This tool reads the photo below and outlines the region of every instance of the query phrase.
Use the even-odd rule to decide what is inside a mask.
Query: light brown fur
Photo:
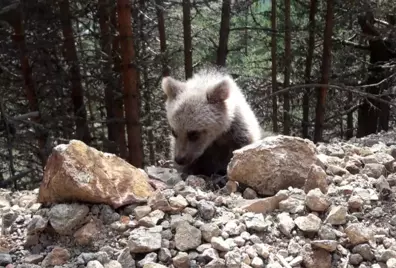
[[[240,89],[230,76],[217,70],[207,69],[199,72],[190,79],[184,82],[167,77],[162,80],[162,87],[167,96],[166,105],[167,119],[174,135],[171,139],[173,156],[179,170],[187,174],[204,175],[209,176],[213,174],[226,174],[226,169],[233,151],[258,140],[261,136],[261,130],[256,118]]]

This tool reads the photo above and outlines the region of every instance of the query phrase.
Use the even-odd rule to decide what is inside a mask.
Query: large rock
[[[143,170],[136,168],[115,155],[101,152],[77,140],[71,140],[69,144],[64,144],[56,146],[53,151],[47,162],[44,173],[44,177],[39,190],[38,202],[46,204],[51,203],[74,201],[96,203],[104,203],[116,208],[125,205],[143,201],[152,195],[154,190],[149,183],[149,177]]]
[[[230,180],[237,181],[247,185],[260,194],[265,195],[273,195],[282,189],[286,189],[291,186],[295,188],[303,188],[312,165],[317,163],[318,160],[316,156],[317,152],[315,145],[310,141],[302,138],[280,135],[269,137],[235,151],[233,157],[228,166],[228,176]]]

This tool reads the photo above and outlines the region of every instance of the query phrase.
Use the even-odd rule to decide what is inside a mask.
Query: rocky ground
[[[283,158],[276,163],[282,163],[276,174],[266,175],[273,169],[264,166],[255,176],[253,170],[243,172],[229,171],[233,176],[244,173],[247,186],[239,193],[236,181],[229,181],[226,187],[218,191],[210,191],[204,179],[190,175],[184,182],[179,175],[166,168],[150,167],[147,171],[150,177],[165,181],[170,188],[155,191],[146,202],[139,201],[116,209],[107,204],[90,204],[86,202],[62,203],[46,206],[35,202],[40,190],[15,192],[0,190],[1,231],[0,244],[0,267],[59,267],[119,268],[146,267],[205,267],[210,268],[269,267],[274,268],[307,267],[312,268],[343,267],[396,267],[396,207],[394,203],[396,184],[396,132],[389,132],[343,142],[335,140],[328,144],[318,144],[315,154],[319,160],[315,165],[299,169],[298,163],[307,162],[309,152],[299,155],[301,161]],[[275,178],[282,189],[274,188],[272,184],[257,184],[257,178],[271,179]],[[274,194],[266,198],[261,196],[265,187]],[[293,177],[299,182],[298,174],[291,171],[299,172],[305,182],[293,184]],[[264,151],[273,153],[273,147],[265,147]],[[281,182],[290,183],[290,187],[285,187]],[[269,171],[263,172],[266,167]]]

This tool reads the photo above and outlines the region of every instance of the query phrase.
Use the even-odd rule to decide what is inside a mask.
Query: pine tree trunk
[[[107,149],[108,152],[112,153],[116,153],[116,130],[114,122],[114,102],[114,97],[112,83],[112,54],[110,24],[110,14],[109,10],[111,6],[108,0],[99,0],[98,3],[99,23],[101,34],[101,45],[103,66],[102,67],[103,78],[103,82],[105,86],[105,102],[107,125],[107,130],[109,143]]]
[[[220,66],[225,66],[226,64],[226,59],[228,51],[228,40],[230,28],[230,21],[231,11],[230,0],[223,0],[222,5],[220,30],[219,35],[219,45],[217,51],[217,59],[216,64]]]
[[[142,69],[142,74],[143,80],[141,89],[142,88],[144,100],[144,113],[146,118],[145,123],[147,131],[147,145],[149,152],[149,157],[148,161],[150,165],[155,165],[156,160],[154,134],[154,129],[152,125],[153,124],[151,107],[152,97],[152,92],[149,88],[149,77],[148,75],[149,71],[147,67],[147,63],[143,62],[141,67]],[[146,12],[146,0],[139,0],[139,11],[140,9],[139,18],[139,33],[140,41],[142,44],[140,49],[143,57],[147,54],[147,46],[144,42],[145,38],[145,34],[144,30],[145,20],[144,12]]]
[[[157,5],[156,9],[157,13],[157,21],[159,34],[160,46],[161,55],[162,69],[162,76],[165,77],[170,75],[170,71],[167,62],[166,52],[167,48],[166,41],[166,36],[165,25],[164,14],[162,4],[163,0],[156,0],[156,5]]]
[[[284,38],[285,46],[285,60],[284,83],[284,87],[286,88],[290,86],[291,61],[291,32],[290,11],[291,7],[290,0],[285,0],[285,40]],[[289,90],[283,94],[284,100],[284,108],[283,106],[284,111],[283,116],[284,120],[284,124],[283,135],[290,135],[290,97]]]
[[[25,35],[23,21],[23,16],[19,13],[17,18],[13,21],[12,26],[14,29],[14,33],[13,40],[19,48],[20,55],[20,59],[24,84],[25,93],[28,101],[29,110],[32,112],[39,111],[39,116],[31,118],[38,124],[41,124],[40,112],[38,99],[32,76],[32,70],[28,58],[25,39]],[[45,166],[47,157],[46,148],[45,149],[46,139],[43,130],[36,130],[36,136],[38,143],[39,148],[38,153],[41,162],[43,167]]]
[[[81,80],[81,76],[79,68],[79,64],[77,54],[71,20],[71,16],[69,6],[69,0],[59,0],[60,13],[60,17],[62,26],[62,30],[64,39],[64,56],[70,67],[71,95],[74,110],[74,114],[76,118],[76,138],[88,144],[90,143],[91,139],[87,121],[87,115],[86,108],[84,102],[84,94]]]
[[[277,89],[277,39],[276,35],[277,27],[276,23],[277,15],[276,17],[277,7],[276,8],[277,3],[276,0],[272,0],[271,21],[272,36],[271,37],[271,47],[272,69],[272,94],[276,93]],[[275,94],[272,98],[272,116],[273,132],[276,133],[279,131],[278,128],[278,114],[277,97]]]
[[[143,160],[142,141],[140,119],[140,100],[138,84],[138,72],[136,67],[135,54],[131,22],[131,7],[128,0],[118,0],[117,4],[119,27],[121,52],[122,64],[122,72],[124,95],[125,114],[128,137],[128,147],[129,151],[128,160],[134,167],[143,168]]]
[[[193,73],[192,60],[192,53],[191,20],[191,14],[190,16],[191,10],[191,5],[190,0],[182,0],[183,12],[183,24],[184,46],[184,51],[185,71],[185,75],[186,79],[191,78]]]
[[[353,136],[353,111],[351,111],[351,112],[347,114],[347,128],[345,132],[346,134],[346,139],[350,140]],[[351,105],[353,101],[353,94],[352,92],[348,92],[348,104],[350,104]]]
[[[322,65],[321,74],[322,72],[321,84],[328,84],[331,64],[331,46],[333,27],[333,0],[327,0],[326,21],[325,25],[324,38],[323,48]],[[323,132],[325,112],[325,108],[327,92],[328,91],[327,87],[322,87],[318,89],[316,110],[314,142],[316,143],[323,140]]]
[[[313,57],[314,53],[315,37],[315,27],[316,23],[315,16],[317,9],[317,0],[311,0],[310,6],[309,17],[309,28],[308,47],[308,51],[306,60],[305,79],[305,83],[308,84],[311,82],[311,74]],[[303,138],[309,138],[309,99],[311,91],[310,89],[305,89],[303,97],[303,111],[302,130],[302,134]]]
[[[114,114],[116,122],[115,123],[115,137],[118,150],[120,157],[127,160],[128,154],[128,150],[126,140],[125,121],[124,110],[124,106],[121,82],[120,80],[113,79],[112,81],[113,89],[119,89],[114,91]],[[115,72],[120,73],[121,71],[120,67],[121,63],[120,56],[120,35],[115,35],[112,41],[112,59],[114,67],[113,68]],[[118,29],[117,17],[117,13],[115,7],[111,15],[111,24],[113,29]]]

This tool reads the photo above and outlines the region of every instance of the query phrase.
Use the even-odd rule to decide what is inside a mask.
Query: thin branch
[[[297,90],[307,88],[324,87],[328,87],[328,89],[335,89],[343,91],[351,92],[361,96],[369,98],[388,105],[396,107],[396,103],[393,103],[382,99],[376,95],[369,93],[356,90],[351,87],[327,84],[321,84],[317,83],[319,84],[307,84],[297,85],[285,88],[274,93],[264,98],[267,99],[272,98],[272,96],[282,94],[285,92],[292,90]],[[366,86],[354,87],[357,88],[361,88],[374,86],[376,85],[364,85]]]
[[[347,40],[343,40],[339,38],[333,37],[332,36],[332,41],[340,43],[344,45],[351,46],[355,48],[367,50],[370,50],[370,47],[368,46],[363,45]]]

